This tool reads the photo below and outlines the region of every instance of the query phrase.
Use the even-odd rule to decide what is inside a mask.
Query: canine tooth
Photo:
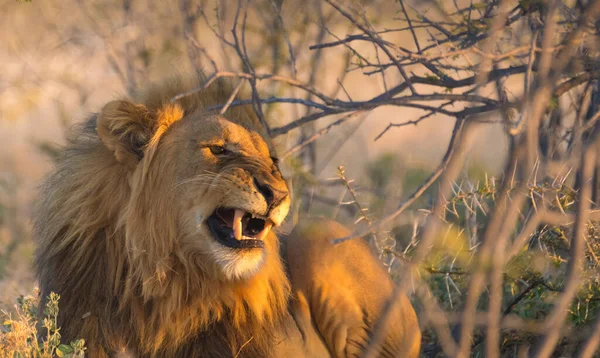
[[[256,239],[260,240],[264,240],[265,239],[273,224],[272,222],[268,221],[266,221],[263,229],[258,235],[257,233]]]
[[[243,210],[236,209],[234,213],[233,228],[234,234],[236,239],[238,240],[242,240],[242,219],[245,213]]]

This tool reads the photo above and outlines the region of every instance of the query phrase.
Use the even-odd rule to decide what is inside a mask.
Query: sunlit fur
[[[212,251],[216,261],[226,278],[230,280],[240,280],[247,279],[255,275],[262,267],[265,261],[266,253],[262,250],[252,250],[251,252],[241,253],[237,250],[225,247],[217,243],[215,243]]]
[[[287,187],[268,157],[273,149],[265,129],[248,107],[230,108],[225,115],[226,121],[204,111],[210,105],[225,103],[232,92],[231,86],[219,81],[204,91],[187,96],[173,104],[169,100],[176,94],[198,87],[205,79],[191,75],[192,79],[167,81],[132,99],[111,102],[74,132],[53,171],[41,187],[35,223],[35,236],[38,244],[35,263],[43,297],[53,291],[61,294],[59,323],[64,341],[80,337],[86,339],[89,357],[110,355],[117,351],[128,350],[135,356],[233,356],[243,346],[248,356],[266,356],[272,346],[272,332],[276,331],[285,312],[290,289],[279,254],[279,241],[272,232],[265,240],[265,249],[238,255],[214,241],[203,222],[219,205],[248,205],[259,208],[263,204],[249,187],[248,170],[268,177],[283,189]],[[192,146],[194,133],[215,129],[218,123],[231,136],[241,136],[240,145],[258,149],[247,162],[223,169],[223,174],[202,174],[210,157]],[[279,225],[287,213],[289,198],[271,213],[275,223]]]

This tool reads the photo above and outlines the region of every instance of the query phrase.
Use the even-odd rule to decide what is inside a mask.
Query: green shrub
[[[3,321],[0,331],[0,357],[24,358],[68,357],[84,357],[85,343],[83,339],[78,339],[68,344],[61,344],[60,328],[56,325],[59,311],[59,294],[51,293],[48,297],[43,311],[40,306],[39,293],[34,291],[35,294],[18,298],[14,313],[2,311],[0,315]]]

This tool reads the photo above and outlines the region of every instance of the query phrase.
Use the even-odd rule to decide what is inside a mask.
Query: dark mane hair
[[[127,167],[118,162],[98,133],[98,121],[116,108],[109,103],[104,109],[75,130],[56,165],[41,187],[35,217],[34,237],[37,241],[35,265],[43,298],[53,291],[61,295],[59,322],[64,339],[85,338],[91,357],[108,355],[128,347],[135,355],[154,356],[189,356],[232,357],[244,345],[244,352],[252,356],[267,356],[273,340],[272,333],[278,329],[286,312],[290,286],[279,255],[279,244],[274,236],[267,246],[268,258],[260,272],[249,280],[226,282],[215,279],[213,273],[191,254],[177,244],[178,229],[168,215],[177,203],[169,203],[158,213],[143,204],[151,200],[161,200],[161,192],[142,192],[143,182],[131,177]],[[122,135],[145,142],[145,154],[154,151],[162,133],[159,129],[177,120],[190,111],[200,111],[215,104],[225,103],[233,90],[228,81],[217,81],[205,90],[196,92],[171,104],[171,97],[198,87],[204,82],[205,76],[198,76],[178,77],[150,87],[148,91],[127,100],[130,107],[118,109],[123,121],[135,120],[137,127],[123,129]],[[228,117],[237,117],[264,132],[264,128],[249,108],[241,106],[229,109]],[[153,176],[150,181],[173,180],[156,174],[161,171],[147,171],[144,175]],[[156,128],[146,134],[136,128]],[[151,162],[144,157],[140,164],[149,166]],[[138,112],[139,118],[123,115]]]

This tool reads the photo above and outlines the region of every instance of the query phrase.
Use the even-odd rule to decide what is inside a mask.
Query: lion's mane
[[[276,331],[285,313],[290,288],[279,254],[279,243],[274,237],[267,243],[267,261],[259,273],[249,280],[229,281],[215,279],[214,273],[183,247],[178,246],[178,227],[169,218],[177,203],[169,202],[161,191],[141,190],[142,186],[176,178],[165,177],[160,170],[151,170],[152,155],[166,127],[185,113],[227,102],[233,87],[219,80],[207,89],[184,97],[174,107],[169,100],[177,94],[199,87],[206,78],[193,76],[193,80],[172,80],[155,86],[135,99],[147,113],[139,118],[141,128],[144,121],[151,121],[155,131],[129,129],[121,134],[147,143],[139,166],[146,166],[135,175],[117,160],[98,135],[97,122],[101,113],[93,116],[76,130],[69,140],[53,171],[41,186],[34,228],[37,245],[35,263],[43,298],[52,291],[61,294],[59,322],[61,333],[66,340],[81,337],[90,342],[89,351],[92,356],[104,356],[129,346],[135,355],[153,356],[201,354],[210,357],[231,356],[243,346],[247,355],[264,356],[272,342],[272,332]],[[251,110],[246,107],[229,108],[230,116],[258,122]],[[162,202],[160,212],[147,204],[151,201]],[[193,353],[190,347],[184,342],[193,342]]]

